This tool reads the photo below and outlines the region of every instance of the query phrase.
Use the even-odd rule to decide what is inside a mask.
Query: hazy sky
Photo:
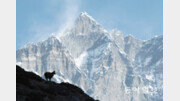
[[[100,24],[109,31],[113,29],[117,29],[121,31],[126,35],[131,34],[137,38],[145,40],[153,37],[156,35],[163,35],[163,0],[16,0],[16,47],[17,49],[22,47],[26,44],[31,42],[35,42],[46,39],[51,33],[58,33],[70,25],[74,19],[80,14],[80,12],[86,11],[90,15]]]

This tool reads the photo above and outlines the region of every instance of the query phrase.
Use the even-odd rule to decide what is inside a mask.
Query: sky
[[[22,48],[25,45],[32,42],[37,42],[46,39],[52,33],[56,33],[54,34],[60,33],[69,26],[71,25],[74,20],[80,13],[85,11],[91,16],[108,31],[110,31],[114,29],[118,29],[126,35],[132,34],[134,36],[139,39],[147,40],[155,36],[162,35],[163,33],[163,0],[16,0],[16,49]]]

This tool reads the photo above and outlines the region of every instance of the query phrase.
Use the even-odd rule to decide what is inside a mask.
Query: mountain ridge
[[[90,97],[86,94],[79,88],[71,84],[63,82],[59,84],[58,84],[54,82],[50,82],[46,81],[37,75],[31,72],[28,72],[22,69],[20,66],[16,65],[16,100],[19,101],[60,101],[58,100],[65,101],[99,101],[94,99]]]
[[[163,37],[161,36],[150,39],[146,41],[138,39],[132,36],[124,36],[122,32],[115,30],[111,32],[107,32],[104,28],[96,23],[97,22],[90,17],[89,18],[87,13],[82,13],[78,19],[80,19],[73,27],[64,32],[65,35],[60,37],[56,37],[61,43],[51,40],[51,41],[56,43],[48,44],[44,47],[37,46],[34,50],[39,51],[39,54],[33,51],[32,47],[27,47],[27,50],[23,49],[17,50],[17,62],[22,62],[22,67],[28,70],[32,70],[38,72],[41,77],[44,71],[49,71],[56,70],[58,76],[55,77],[54,81],[58,82],[62,82],[66,80],[76,85],[81,88],[87,93],[91,96],[97,99],[104,101],[115,101],[119,100],[134,101],[142,101],[146,100],[153,101],[155,100],[162,101],[162,96],[163,92],[162,87],[163,86],[162,79],[163,69],[162,64],[163,42],[162,44]],[[159,58],[156,58],[156,53],[159,53]],[[44,44],[45,40],[40,44]],[[137,88],[140,90],[133,90]],[[127,93],[128,90],[131,93]],[[159,96],[157,92],[161,94]]]

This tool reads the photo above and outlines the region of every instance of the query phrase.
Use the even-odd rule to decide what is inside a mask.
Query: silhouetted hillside
[[[19,101],[95,101],[94,99],[90,97],[86,94],[79,88],[71,84],[67,83],[61,83],[59,84],[54,82],[50,82],[46,81],[37,75],[31,72],[27,72],[25,71],[20,67],[16,65],[16,100]]]

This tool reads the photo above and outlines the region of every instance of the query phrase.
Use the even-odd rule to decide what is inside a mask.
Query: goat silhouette
[[[45,72],[44,75],[46,80],[48,81],[48,78],[50,82],[52,80],[50,79],[54,76],[55,72],[55,71],[51,72]]]

